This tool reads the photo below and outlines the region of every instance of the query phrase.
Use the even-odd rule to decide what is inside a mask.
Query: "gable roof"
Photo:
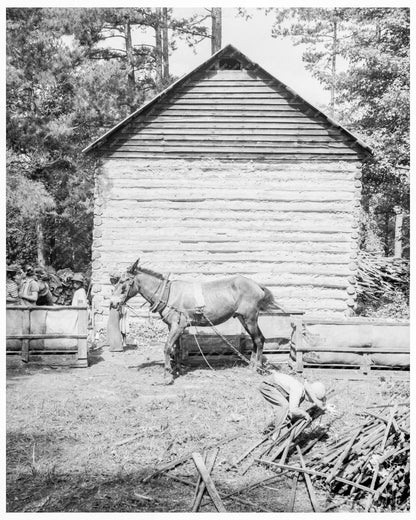
[[[306,100],[259,65],[242,53],[232,45],[228,44],[214,54],[208,59],[191,71],[183,76],[138,109],[117,124],[81,151],[86,153],[99,148],[119,131],[125,127],[134,119],[146,113],[171,93],[185,84],[193,77],[206,70],[217,61],[224,57],[228,57],[230,54],[237,59],[242,61],[252,70],[258,71],[269,80],[275,82],[281,88],[291,97],[302,103],[305,107],[316,115],[324,119],[329,125],[343,134],[363,153],[367,155],[372,152],[371,148],[367,145],[358,137],[332,118]]]

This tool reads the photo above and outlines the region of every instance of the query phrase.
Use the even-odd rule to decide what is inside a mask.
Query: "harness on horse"
[[[171,272],[163,281],[159,289],[156,293],[154,302],[151,304],[150,309],[151,312],[162,312],[167,306],[169,298],[171,286],[171,281],[169,280]]]
[[[194,313],[199,316],[197,317],[202,317],[204,313],[205,304],[205,300],[202,291],[202,287],[201,283],[193,283],[193,287],[195,300],[196,304],[195,306]]]
[[[162,313],[168,306],[168,304],[171,288],[170,272],[155,293],[153,303],[151,303],[149,310],[153,313]],[[193,286],[195,301],[195,306],[192,310],[198,319],[204,317],[205,300],[202,291],[202,285],[199,283],[194,283]],[[180,312],[187,314],[187,312],[183,310]],[[189,316],[187,316],[187,317],[189,321]]]

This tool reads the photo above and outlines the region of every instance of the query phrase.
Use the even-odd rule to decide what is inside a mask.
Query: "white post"
[[[402,237],[403,215],[403,211],[399,206],[395,206],[394,209],[396,215],[395,220],[395,227],[394,250],[394,258],[402,258]]]

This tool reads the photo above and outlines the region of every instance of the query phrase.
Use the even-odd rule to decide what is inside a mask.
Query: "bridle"
[[[129,283],[127,290],[125,291],[125,295],[123,299],[121,300],[117,306],[117,309],[119,309],[124,305],[125,305],[128,299],[129,294],[132,287],[135,281],[135,275],[133,274],[130,276]]]
[[[117,306],[117,309],[119,309],[124,305],[126,305],[129,295],[131,289],[135,281],[136,276],[132,273],[130,276],[129,284],[125,293],[124,297]],[[160,292],[161,286],[165,287],[169,277],[168,275],[167,279],[163,279],[158,286],[152,295],[149,299],[149,303],[151,304],[151,309],[156,307],[161,302],[157,301],[153,301],[153,299],[158,292]],[[140,285],[138,288],[138,292],[140,292]],[[148,302],[146,300],[143,305],[144,305]]]

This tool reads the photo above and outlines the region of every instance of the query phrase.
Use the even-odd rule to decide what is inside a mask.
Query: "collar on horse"
[[[163,281],[156,291],[153,303],[151,303],[150,310],[152,312],[162,312],[167,306],[169,298],[171,286],[170,277],[171,273],[169,273],[167,277],[163,279]]]

